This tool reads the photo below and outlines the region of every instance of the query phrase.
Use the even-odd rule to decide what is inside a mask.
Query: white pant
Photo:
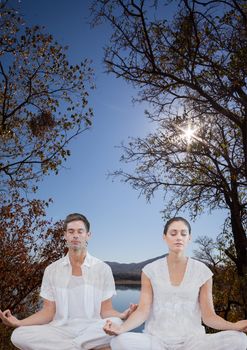
[[[244,333],[235,331],[223,331],[213,334],[206,334],[201,336],[194,337],[190,337],[184,342],[180,344],[172,345],[168,345],[166,342],[159,339],[146,333],[134,333],[130,332],[121,334],[122,335],[117,336],[111,340],[111,346],[112,350],[181,350],[247,350],[247,337]]]
[[[56,326],[51,324],[30,326],[24,326],[16,328],[12,334],[11,339],[12,342],[18,349],[25,350],[85,350],[99,348],[109,344],[112,337],[106,334],[103,330],[106,320],[102,320],[90,321],[86,322],[72,321],[65,325]],[[108,318],[119,324],[123,322],[118,318]]]

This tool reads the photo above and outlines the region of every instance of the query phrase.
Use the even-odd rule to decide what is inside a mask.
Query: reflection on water
[[[113,305],[117,310],[122,311],[128,308],[130,303],[137,303],[139,302],[140,290],[140,286],[138,285],[117,285],[117,295],[113,297]],[[132,331],[138,332],[141,332],[143,329],[143,325]]]

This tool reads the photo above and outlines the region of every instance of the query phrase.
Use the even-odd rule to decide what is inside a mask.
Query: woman
[[[163,238],[169,247],[169,252],[167,256],[145,266],[142,273],[142,285],[139,305],[136,311],[121,325],[114,324],[109,319],[104,328],[105,332],[110,335],[118,335],[111,340],[111,350],[210,350],[247,350],[247,337],[243,332],[247,332],[247,319],[233,323],[226,321],[215,313],[212,296],[212,273],[208,267],[199,261],[189,258],[184,255],[185,248],[191,238],[191,226],[183,217],[174,217],[165,224]],[[124,333],[140,325],[146,320],[144,333]],[[201,319],[205,325],[215,329],[224,331],[213,334],[205,334],[205,330],[201,323]]]

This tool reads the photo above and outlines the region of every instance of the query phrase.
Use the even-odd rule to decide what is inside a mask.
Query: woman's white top
[[[153,290],[153,302],[151,311],[148,319],[145,324],[144,332],[156,336],[164,341],[168,344],[177,344],[182,342],[189,336],[204,334],[205,330],[201,323],[201,313],[199,303],[199,295],[200,287],[213,275],[210,269],[203,263],[188,257],[186,269],[183,279],[179,286],[175,286],[171,284],[166,257],[157,260],[145,266],[142,270],[150,280]]]

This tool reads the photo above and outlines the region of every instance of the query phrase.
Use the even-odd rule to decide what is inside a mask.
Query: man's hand
[[[0,317],[3,323],[6,325],[10,327],[19,327],[21,325],[21,321],[16,318],[16,317],[12,315],[10,310],[6,310],[2,312],[0,309]]]
[[[118,325],[114,323],[110,320],[107,320],[104,327],[103,326],[103,331],[104,329],[105,333],[112,336],[113,335],[118,335],[122,333],[121,330],[121,325]]]
[[[137,309],[138,305],[139,304],[135,304],[131,303],[128,309],[127,309],[123,312],[121,314],[121,319],[124,320],[125,320]]]

